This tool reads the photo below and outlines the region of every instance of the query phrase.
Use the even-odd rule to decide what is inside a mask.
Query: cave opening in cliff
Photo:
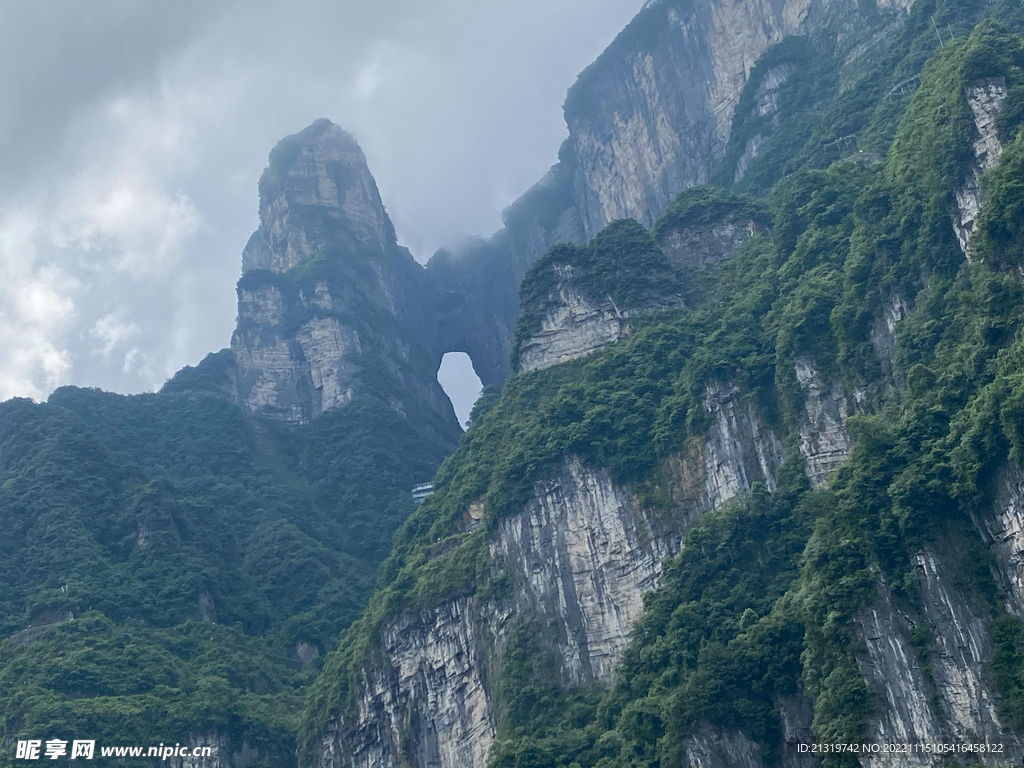
[[[444,355],[437,373],[438,380],[452,404],[459,422],[465,428],[468,424],[472,407],[482,392],[482,384],[474,369],[469,355],[463,352],[449,352]]]

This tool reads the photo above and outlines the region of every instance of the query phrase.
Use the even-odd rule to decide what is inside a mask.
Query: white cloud
[[[14,209],[0,216],[0,348],[3,352],[3,361],[0,365],[0,400],[17,395],[39,398],[63,381],[72,368],[72,353],[59,341],[75,318],[75,305],[69,296],[75,287],[75,281],[57,266],[41,260],[37,253],[38,223],[31,213],[23,209]]]
[[[115,350],[130,341],[138,334],[139,328],[135,323],[124,320],[121,312],[111,312],[97,319],[87,333],[101,345],[92,351],[93,355],[98,355],[107,360],[111,359]],[[134,358],[138,351],[131,347],[125,354],[126,361],[129,357]],[[131,369],[127,362],[121,368],[126,372]]]
[[[176,370],[227,344],[235,320],[234,291],[241,249],[257,221],[256,183],[273,142],[324,115],[352,131],[362,143],[400,235],[421,260],[444,241],[463,233],[486,234],[498,226],[500,207],[545,172],[564,133],[559,109],[566,86],[635,11],[636,0],[521,0],[484,4],[463,0],[353,2],[260,0],[244,3],[107,4],[87,1],[62,14],[43,2],[8,17],[0,28],[0,92],[6,103],[0,122],[0,240],[0,400],[17,394],[43,398],[53,387],[68,382],[129,392],[155,388]]]

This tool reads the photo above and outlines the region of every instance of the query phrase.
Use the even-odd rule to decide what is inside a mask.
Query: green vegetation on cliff
[[[611,301],[620,311],[680,302],[683,289],[678,277],[650,233],[633,220],[620,220],[610,224],[584,246],[562,244],[554,246],[529,269],[520,287],[520,313],[516,325],[512,356],[512,369],[518,368],[518,354],[521,343],[540,330],[544,317],[563,300],[558,290],[566,284],[597,306]]]
[[[925,551],[939,559],[952,583],[979,608],[995,642],[990,681],[1003,695],[1002,716],[1010,723],[1024,723],[1024,628],[1001,608],[987,552],[970,521],[991,512],[995,479],[1024,452],[1024,289],[1019,278],[1022,138],[1017,121],[999,123],[1006,146],[1002,167],[984,179],[987,198],[975,236],[972,264],[963,260],[950,215],[968,167],[975,131],[965,91],[980,80],[1004,77],[1010,94],[1022,83],[1024,39],[988,22],[969,35],[924,47],[921,14],[937,10],[914,10],[903,40],[882,60],[925,61],[919,88],[896,112],[874,113],[855,98],[835,98],[818,125],[835,126],[843,114],[888,157],[880,163],[812,163],[775,183],[764,200],[774,225],[770,234],[752,237],[708,282],[701,305],[643,321],[629,338],[594,356],[512,378],[436,475],[437,491],[403,526],[368,613],[352,626],[314,684],[303,723],[302,744],[308,755],[331,717],[352,707],[383,622],[400,611],[425,608],[460,595],[500,603],[508,586],[487,555],[486,536],[502,516],[515,513],[566,456],[575,456],[637,490],[645,504],[659,505],[661,462],[708,428],[703,402],[705,384],[723,380],[737,385],[777,433],[794,446],[805,395],[794,370],[811,362],[824,382],[834,382],[861,414],[848,420],[853,452],[827,489],[811,490],[802,476],[799,456],[789,454],[773,495],[763,489],[708,516],[685,537],[682,554],[666,566],[664,584],[651,595],[610,691],[560,689],[552,683],[553,660],[528,622],[513,631],[493,688],[499,698],[499,734],[490,758],[495,768],[665,768],[682,765],[684,741],[705,726],[746,733],[770,760],[781,747],[780,699],[807,695],[814,701],[813,726],[817,741],[862,741],[878,705],[859,670],[857,616],[886,590],[916,626],[909,641],[925,660],[936,651],[921,609],[916,558]],[[483,527],[466,529],[466,508],[481,499],[486,509]],[[544,300],[549,284],[526,282],[523,306]],[[905,315],[889,338],[885,315],[895,303]],[[792,158],[818,142],[817,128]]]

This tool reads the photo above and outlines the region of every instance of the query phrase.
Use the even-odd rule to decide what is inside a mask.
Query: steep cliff
[[[434,377],[440,360],[432,333],[432,315],[423,270],[398,242],[360,148],[351,135],[323,119],[277,144],[260,181],[260,225],[243,252],[243,275],[238,285],[238,324],[231,343],[239,399],[248,412],[301,424],[351,401],[360,387],[379,395],[383,385],[398,412],[428,411],[441,434],[451,438],[454,420],[450,405]]]
[[[681,191],[710,179],[730,145],[732,119],[748,79],[756,74],[760,96],[754,100],[767,121],[786,100],[779,92],[791,67],[805,73],[797,87],[806,89],[808,77],[832,65],[832,59],[847,57],[850,73],[881,55],[905,17],[911,3],[798,0],[776,3],[753,0],[735,3],[650,1],[569,91],[564,110],[569,134],[551,171],[504,213],[504,228],[491,237],[459,250],[440,251],[427,268],[445,288],[443,308],[453,347],[469,353],[484,384],[499,383],[509,374],[507,352],[512,342],[517,313],[517,287],[531,265],[553,244],[564,242],[583,244],[614,219],[633,219],[649,227]],[[787,36],[815,34],[824,53],[807,53],[802,47],[794,61],[782,61],[765,77],[753,71],[760,56]],[[838,91],[838,80],[814,87],[822,98]],[[768,132],[764,131],[750,142],[765,142]],[[733,238],[732,231],[721,231],[718,238]],[[738,159],[725,158],[734,168]]]
[[[1008,180],[981,204],[984,259],[965,262],[956,235],[956,192],[977,159],[972,82],[1020,83],[1021,39],[985,23],[969,37],[939,43],[912,97],[895,106],[885,98],[899,74],[873,75],[822,115],[823,131],[842,119],[889,144],[885,163],[838,160],[825,170],[805,169],[777,181],[763,205],[701,189],[681,198],[651,236],[663,261],[646,263],[617,241],[620,277],[640,263],[644,274],[677,277],[681,301],[668,311],[627,315],[606,284],[587,290],[602,264],[579,245],[553,248],[524,280],[517,348],[520,368],[436,477],[437,490],[400,533],[371,606],[329,658],[310,696],[300,755],[310,765],[566,766],[795,764],[794,741],[866,744],[860,764],[933,765],[944,759],[931,754],[881,755],[869,745],[990,742],[1018,755],[1024,726],[1019,670],[1024,669],[1016,515],[1020,285],[1015,239],[998,236],[993,205],[1016,205]],[[797,73],[750,85],[750,101],[769,115],[801,84]],[[886,53],[905,63],[917,57],[928,16],[912,14],[908,28]],[[832,149],[812,133],[806,157],[827,160]],[[1018,155],[1005,148],[994,176]],[[613,222],[594,241],[622,232]]]
[[[522,284],[521,312],[517,324],[513,362],[520,371],[544,368],[582,356],[618,340],[629,333],[629,317],[683,305],[683,282],[649,234],[633,220],[612,224],[584,247],[564,245],[553,248],[531,268]]]
[[[997,742],[1018,758],[1024,726],[1023,500],[1022,200],[1024,76],[1019,2],[651,2],[578,83],[565,103],[570,134],[552,171],[506,212],[503,231],[421,267],[399,246],[362,153],[347,133],[321,120],[276,147],[260,186],[261,225],[245,249],[233,346],[178,374],[160,392],[131,398],[66,387],[42,405],[19,400],[0,406],[0,505],[7,534],[0,548],[3,740],[89,734],[110,743],[155,743],[171,732],[217,749],[199,768],[228,765],[572,767],[813,765],[791,743]],[[434,376],[442,353],[464,350],[492,386],[519,369],[481,405],[463,438]],[[408,486],[427,479],[459,439],[458,449],[437,471],[435,493],[413,512]],[[936,765],[934,756],[866,753],[861,764]],[[1014,26],[1014,34],[980,19],[987,14]],[[692,187],[708,177],[734,190]]]
[[[704,406],[711,422],[705,437],[682,454],[667,456],[659,470],[669,500],[665,509],[651,510],[639,499],[640,489],[615,483],[607,471],[594,471],[573,456],[531,489],[521,512],[500,519],[486,544],[486,556],[505,584],[499,594],[452,598],[432,607],[408,612],[375,628],[382,644],[372,655],[376,660],[360,677],[356,710],[332,723],[316,764],[325,766],[384,766],[409,761],[416,765],[484,766],[498,728],[503,692],[489,671],[495,668],[494,653],[514,654],[505,648],[540,627],[550,626],[554,634],[539,641],[553,660],[551,673],[565,686],[609,682],[643,607],[643,594],[658,584],[663,560],[679,551],[682,533],[708,513],[758,482],[774,487],[774,473],[781,462],[781,444],[750,407],[742,405],[735,387],[710,387]],[[461,548],[481,547],[479,531],[462,533]]]
[[[1001,78],[982,83],[974,83],[969,86],[968,105],[971,111],[976,137],[972,143],[973,160],[970,164],[962,187],[956,191],[957,210],[954,216],[954,224],[961,249],[969,257],[969,241],[982,201],[979,181],[982,175],[996,165],[1003,149],[996,128],[996,119],[1006,95],[1006,82]]]

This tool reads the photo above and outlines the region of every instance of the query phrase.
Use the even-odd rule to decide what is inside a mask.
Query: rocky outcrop
[[[955,192],[957,207],[953,215],[955,232],[962,251],[969,258],[969,239],[982,204],[980,181],[982,175],[997,164],[1002,151],[1002,146],[996,130],[995,120],[1006,96],[1006,84],[1003,77],[975,84],[967,89],[967,98],[974,120],[977,136],[972,144],[974,159],[966,173],[963,186]]]
[[[989,545],[994,557],[997,573],[1002,591],[1011,598],[1006,601],[1007,609],[1019,619],[1024,620],[1024,473],[1009,464],[998,475],[995,482],[995,502],[992,514],[974,519],[975,526]]]
[[[1002,727],[997,711],[998,697],[991,688],[985,674],[991,658],[991,643],[988,631],[989,612],[975,609],[967,595],[948,581],[948,570],[932,551],[926,549],[916,554],[918,584],[922,598],[921,610],[915,615],[898,608],[885,584],[880,584],[877,603],[857,616],[858,639],[866,650],[858,662],[870,689],[882,705],[871,725],[871,741],[875,744],[961,744],[979,741],[1005,744],[1008,754],[1016,754],[1020,747],[1017,737]],[[876,754],[861,758],[862,765],[912,766],[937,764],[936,756],[920,753]],[[1006,760],[1005,756],[980,760],[987,764]]]
[[[584,248],[565,244],[552,248],[527,274],[522,283],[523,310],[517,322],[514,358],[517,370],[526,371],[545,368],[583,356],[617,341],[630,333],[629,317],[683,306],[683,282],[649,232],[634,221],[622,220],[609,225]]]
[[[556,283],[550,307],[541,320],[541,326],[535,333],[520,342],[518,351],[519,371],[542,369],[590,354],[628,335],[630,329],[628,318],[638,314],[678,306],[682,301],[665,302],[619,308],[609,296],[599,302],[579,290],[576,284],[576,268],[570,265],[553,265]]]
[[[349,134],[325,120],[318,120],[306,129],[281,141],[274,149],[260,183],[260,226],[243,253],[243,275],[238,284],[238,323],[231,344],[235,397],[248,412],[300,424],[351,402],[360,391],[411,397],[457,432],[451,407],[435,378],[444,351],[435,338],[431,295],[424,269],[398,243],[361,149]],[[366,383],[367,370],[376,372],[374,384]],[[400,403],[395,409],[404,415],[410,409]]]
[[[357,355],[361,352],[359,335],[356,330],[345,325],[337,317],[313,317],[295,329],[286,322],[290,316],[301,313],[305,307],[300,296],[293,293],[286,298],[279,286],[272,284],[253,285],[251,281],[240,282],[238,290],[239,308],[238,326],[231,343],[238,370],[238,386],[248,411],[292,422],[306,422],[325,411],[345,404],[352,398]]]
[[[260,179],[260,226],[247,243],[242,258],[243,273],[258,269],[284,273],[312,255],[342,248],[348,251],[368,250],[380,253],[395,245],[394,229],[385,211],[374,179],[368,169],[365,157],[354,137],[326,119],[319,119],[299,133],[282,140],[271,154],[270,163]]]
[[[443,287],[438,301],[447,347],[468,352],[484,384],[498,383],[509,374],[508,356],[518,311],[517,288],[530,266],[551,246],[561,242],[584,243],[614,219],[628,218],[649,227],[678,193],[707,179],[711,164],[724,156],[734,110],[756,61],[767,48],[787,35],[830,29],[842,40],[842,46],[862,52],[875,49],[857,43],[894,35],[911,4],[910,0],[877,0],[877,15],[856,0],[718,1],[655,0],[648,3],[602,55],[580,75],[565,100],[565,117],[569,135],[560,149],[557,165],[504,213],[504,228],[488,239],[438,253],[427,268]],[[778,93],[790,71],[782,66],[770,70],[758,94],[756,109],[768,112],[778,107]],[[746,162],[752,160],[764,138],[756,135],[746,154]],[[714,236],[725,242],[741,235],[727,227]]]
[[[898,294],[893,294],[883,305],[870,330],[870,340],[880,363],[886,380],[894,380],[896,347],[896,341],[895,334],[897,325],[909,314],[909,308],[903,297]]]
[[[730,257],[752,235],[768,231],[764,225],[748,216],[727,215],[709,224],[680,224],[664,228],[657,236],[659,245],[673,267],[684,274],[691,274],[694,269],[720,263]]]
[[[775,489],[774,471],[781,464],[784,451],[781,442],[760,417],[751,401],[743,397],[739,389],[730,383],[713,382],[706,385],[704,408],[712,417],[712,424],[702,449],[704,487],[707,508],[712,509],[738,494],[746,492],[757,482],[764,483],[769,490]]]
[[[158,759],[150,758],[150,764],[154,766],[169,766],[173,768],[246,768],[250,766],[267,764],[268,756],[246,743],[236,744],[227,734],[215,731],[204,733],[194,733],[182,744],[168,744],[164,746],[177,748],[180,754]],[[293,755],[277,755],[271,758],[273,764],[286,768],[297,764]]]
[[[683,745],[687,765],[693,768],[761,768],[764,764],[761,747],[738,729],[724,732],[705,724],[697,729],[695,733],[684,740]]]
[[[559,629],[555,650],[565,683],[608,682],[628,639],[630,629],[643,608],[643,595],[658,583],[662,559],[678,551],[681,532],[704,512],[699,503],[666,523],[642,509],[630,489],[615,486],[605,471],[588,470],[572,458],[557,475],[537,486],[534,496],[520,515],[502,520],[490,548],[493,560],[515,583],[515,613],[556,618]]]
[[[586,355],[618,340],[628,334],[627,311],[619,310],[610,298],[598,304],[581,293],[574,285],[574,268],[569,265],[559,265],[554,268],[557,276],[557,304],[544,315],[538,332],[521,342],[519,348],[519,371],[527,371],[545,368]]]
[[[502,619],[482,611],[475,600],[461,598],[413,616],[405,616],[382,631],[382,665],[367,670],[357,712],[353,720],[339,719],[326,737],[316,763],[324,768],[379,768],[408,765],[483,768],[495,732],[492,696],[487,686],[488,650],[495,623]]]
[[[846,398],[842,391],[840,381],[833,381],[827,386],[823,381],[813,361],[808,358],[797,358],[795,366],[796,379],[803,392],[803,408],[798,427],[800,451],[805,463],[805,471],[813,487],[820,488],[826,484],[828,475],[844,463],[849,456],[851,440],[844,423],[850,414]]]
[[[649,3],[596,63],[584,71],[567,96],[566,115],[575,167],[575,193],[585,231],[590,236],[615,218],[633,218],[649,226],[675,195],[687,187],[705,181],[712,161],[724,155],[736,104],[758,58],[771,45],[792,34],[801,34],[835,24],[857,35],[857,18],[861,19],[859,33],[868,39],[866,20],[856,2],[821,3],[814,0],[790,0],[781,4],[762,1],[686,3],[667,0]],[[767,76],[757,104],[766,114],[776,106],[776,92],[789,73],[781,66]],[[884,15],[905,13],[888,2],[878,4],[883,20],[872,19],[870,23],[884,23]]]
[[[381,648],[365,669],[357,706],[350,716],[336,719],[324,737],[317,763],[320,768],[386,768],[402,765],[444,768],[483,768],[495,733],[495,701],[487,671],[496,669],[515,618],[548,626],[543,642],[555,654],[562,683],[607,683],[629,638],[630,629],[642,610],[644,593],[659,583],[662,559],[678,552],[683,533],[705,514],[760,481],[774,489],[774,475],[781,461],[781,444],[734,385],[709,385],[706,406],[713,423],[704,440],[663,463],[658,472],[668,489],[672,509],[653,512],[642,506],[633,488],[614,484],[606,471],[590,469],[574,458],[568,458],[557,471],[536,485],[531,498],[519,513],[499,521],[487,542],[494,568],[505,575],[511,586],[504,598],[486,601],[474,596],[445,602],[435,608],[395,618],[380,631]]]
[[[754,112],[761,118],[772,118],[774,124],[779,108],[778,95],[781,87],[789,78],[793,71],[792,65],[782,64],[770,68],[763,76],[755,91],[754,98]],[[733,182],[737,183],[743,178],[749,165],[760,153],[760,149],[767,140],[766,136],[759,132],[749,137],[742,153],[737,161]]]
[[[821,763],[814,755],[797,752],[794,746],[798,744],[811,744],[815,742],[811,730],[811,721],[813,713],[813,702],[801,692],[776,700],[776,706],[782,725],[782,742],[778,747],[778,759],[770,761],[763,747],[740,730],[722,730],[705,723],[699,726],[694,733],[683,740],[683,749],[689,768],[762,768],[767,765],[780,764],[787,768],[814,768]]]

